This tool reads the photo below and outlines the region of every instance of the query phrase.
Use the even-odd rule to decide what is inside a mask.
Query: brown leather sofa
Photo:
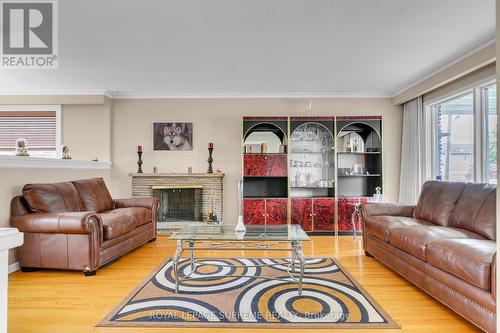
[[[373,256],[473,324],[486,332],[496,332],[496,237],[496,186],[488,184],[439,182],[429,181],[424,184],[417,206],[394,204],[382,204],[368,203],[361,206],[363,225],[363,240],[365,253],[369,256]]]
[[[30,271],[36,268],[62,269],[83,271],[86,276],[94,275],[97,269],[141,245],[156,238],[156,223],[158,200],[154,198],[134,198],[113,200],[102,178],[48,184],[28,184],[23,187],[23,195],[14,197],[11,202],[11,225],[24,232],[24,243],[19,250],[19,260],[22,271]]]

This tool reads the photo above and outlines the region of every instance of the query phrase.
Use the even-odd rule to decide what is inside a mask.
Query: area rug
[[[171,260],[167,260],[161,266],[96,326],[161,327],[203,327],[306,328],[400,328],[393,320],[343,268],[334,258],[306,258],[306,267],[303,282],[303,293],[299,297],[297,285],[287,274],[288,259],[234,258],[230,259],[199,259],[199,264],[193,273],[187,258],[179,263],[179,277],[188,275],[202,279],[182,281],[178,293],[174,293],[174,280]],[[257,276],[270,277],[283,277],[286,281],[262,279]],[[274,267],[249,267],[257,264],[278,264]],[[228,264],[247,267],[223,267]],[[233,275],[245,275],[248,277],[237,277]]]

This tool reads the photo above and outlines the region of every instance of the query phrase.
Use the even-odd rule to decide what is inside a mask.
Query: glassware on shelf
[[[297,187],[303,187],[307,186],[307,183],[306,174],[302,172],[298,172],[295,177],[295,182]]]
[[[329,181],[325,180],[322,180],[318,181],[318,187],[325,187],[323,188],[329,187]]]
[[[361,164],[355,163],[352,168],[352,174],[355,175],[362,175],[363,173],[363,166]]]
[[[289,151],[291,159],[290,165],[293,169],[291,176],[295,181],[292,187],[297,188],[303,187],[306,188],[329,188],[335,171],[331,168],[334,164],[334,148],[334,139],[331,130],[329,130],[326,122],[305,121],[296,121],[293,125],[297,124],[290,137],[289,146]]]
[[[314,177],[311,173],[307,173],[306,176],[306,180],[307,186],[311,186],[315,185]]]

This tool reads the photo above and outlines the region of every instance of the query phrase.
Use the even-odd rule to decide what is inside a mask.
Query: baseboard
[[[8,266],[8,274],[10,274],[19,270],[20,270],[20,267],[19,262],[16,262]]]

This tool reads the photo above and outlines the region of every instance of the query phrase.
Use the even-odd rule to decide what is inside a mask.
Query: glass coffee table
[[[270,226],[254,225],[248,225],[245,232],[234,232],[234,226],[214,225],[189,225],[174,233],[170,238],[178,241],[173,258],[173,270],[175,281],[175,293],[179,291],[179,285],[183,280],[196,279],[195,277],[190,277],[196,268],[204,264],[195,258],[195,251],[202,250],[257,250],[290,252],[290,261],[287,267],[287,272],[290,278],[298,284],[298,294],[302,295],[302,283],[305,265],[301,241],[310,241],[308,236],[299,225],[292,224],[290,225],[274,225]],[[179,277],[178,264],[184,250],[188,250],[191,269],[187,276]],[[245,266],[233,265],[220,265],[228,267],[269,267],[283,265],[276,263],[274,264],[262,264]],[[276,278],[261,276],[253,276],[251,277],[273,280],[279,280],[290,279],[287,277]],[[289,245],[283,248],[282,244]],[[296,274],[296,264],[298,269]]]

